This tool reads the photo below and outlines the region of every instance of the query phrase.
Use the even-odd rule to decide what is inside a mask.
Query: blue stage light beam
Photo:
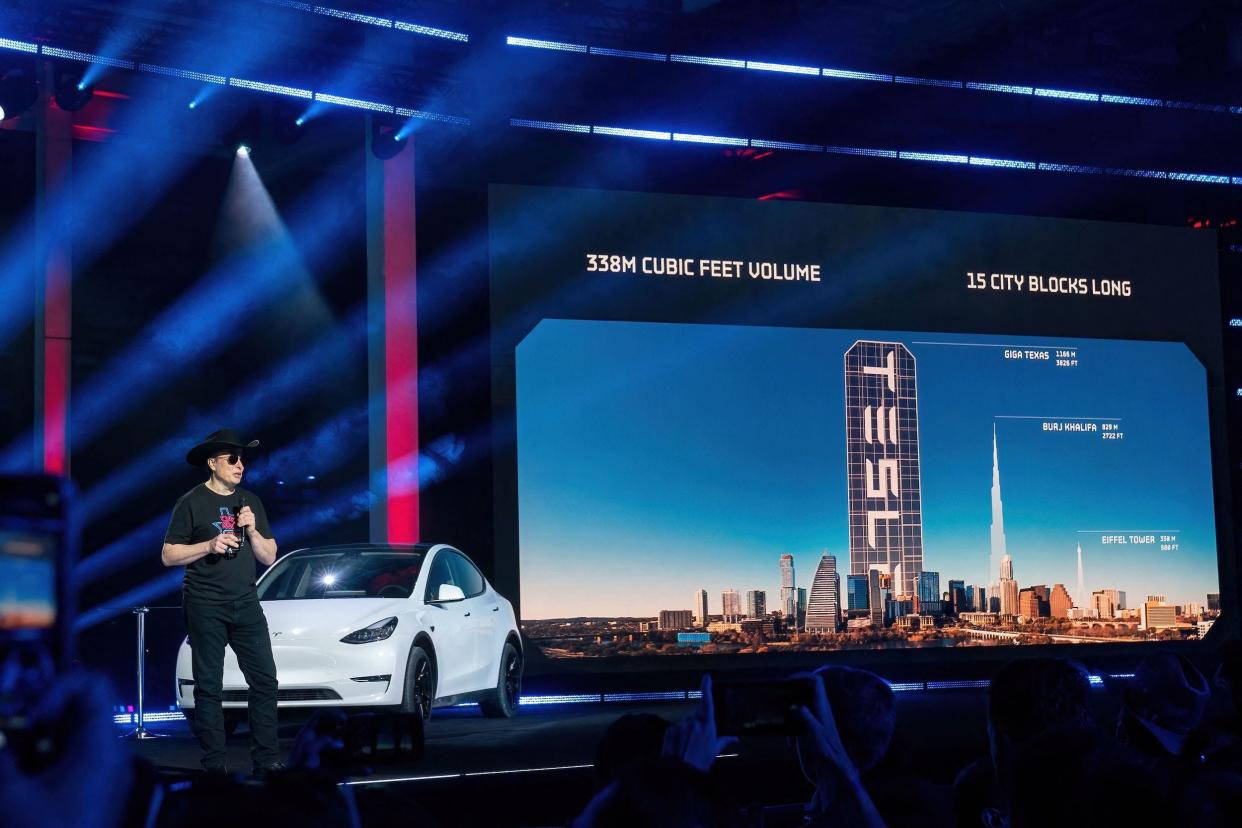
[[[271,232],[255,238],[250,248],[224,261],[148,325],[111,364],[113,370],[105,370],[76,396],[73,441],[81,447],[159,388],[161,382],[186,363],[217,351],[229,342],[231,335],[202,310],[218,304],[218,296],[229,295],[231,306],[243,309],[236,323],[242,325],[267,302],[294,294],[309,301],[317,301],[312,278],[308,276],[302,261],[315,261],[318,266],[329,267],[346,247],[342,242],[353,226],[340,227],[341,211],[335,207],[341,195],[334,177],[330,176],[296,206],[287,227],[272,210]],[[250,163],[238,158],[237,166]],[[316,312],[327,313],[321,304]]]
[[[298,405],[317,390],[314,379],[346,365],[347,361],[365,345],[366,329],[366,307],[362,306],[348,313],[342,323],[330,326],[330,334],[287,360],[275,369],[241,388],[217,409],[196,415],[179,426],[176,435],[149,449],[110,473],[98,483],[83,492],[79,500],[82,521],[87,527],[111,512],[117,499],[144,486],[151,488],[182,474],[185,450],[222,423],[245,423],[258,427],[267,422],[273,413]]]
[[[355,519],[369,511],[372,506],[369,492],[364,485],[350,484],[329,493],[318,502],[291,516],[273,516],[272,528],[281,555],[307,544],[313,545],[315,532],[327,525]],[[74,633],[79,633],[113,618],[130,612],[134,606],[145,605],[179,590],[184,578],[184,567],[171,567],[167,571],[128,591],[79,613],[74,625]],[[157,562],[166,520],[162,517],[157,539],[149,552]]]
[[[235,324],[242,325],[266,302],[306,286],[312,281],[305,268],[301,255],[248,157],[238,155],[235,161],[222,215],[221,230],[225,243],[236,251],[149,324],[111,363],[112,368],[87,384],[76,395],[72,438],[76,446],[86,446],[97,434],[135,406],[169,374],[192,359],[223,347],[230,335],[203,309],[218,306],[218,297],[228,295],[231,307],[240,309]]]
[[[74,632],[79,634],[97,625],[120,615],[131,612],[133,607],[149,605],[157,599],[167,596],[180,590],[184,577],[183,567],[175,567],[144,583],[127,591],[105,603],[80,612],[74,622]],[[158,561],[158,545],[152,553]]]
[[[133,104],[122,109],[116,122],[109,126],[117,131],[93,164],[84,166],[75,176],[74,187],[62,189],[49,200],[45,214],[49,245],[73,249],[75,272],[81,272],[141,215],[143,211],[194,159],[189,153],[152,152],[146,136],[160,133],[168,119],[159,84],[152,79],[140,81],[133,93]],[[0,249],[0,346],[5,346],[28,321],[30,304],[25,299],[32,263],[37,262],[35,213],[33,209],[14,224]],[[235,65],[244,66],[269,57],[274,43],[252,26],[232,42],[231,57]],[[135,169],[141,169],[146,192],[133,188]],[[24,458],[18,468],[28,468],[29,461]],[[117,199],[118,192],[127,192],[127,198]],[[0,460],[0,467],[10,468]]]
[[[297,475],[313,474],[320,476],[338,467],[356,450],[357,439],[360,435],[362,444],[366,445],[370,404],[364,402],[347,408],[306,435],[273,452],[257,454],[246,476],[249,485],[262,486],[276,479],[290,479]]]
[[[273,481],[317,471],[319,475],[335,470],[348,455],[357,441],[348,440],[349,435],[361,435],[365,444],[368,407],[363,404],[348,409],[271,455],[260,455],[253,468],[247,471],[244,483],[245,487],[260,489]],[[75,572],[75,582],[80,588],[158,552],[169,517],[161,514],[82,558]],[[186,442],[179,442],[174,449],[179,454],[174,460],[183,462]],[[171,500],[167,505],[171,511]]]
[[[387,103],[351,95],[353,90],[365,88],[369,79],[365,67],[373,63],[399,59],[401,55],[394,49],[391,43],[369,43],[360,49],[344,64],[345,68],[322,86],[332,92],[316,91],[311,100],[299,116],[299,127],[336,107],[342,107],[382,113],[394,113],[395,107]]]
[[[128,3],[118,16],[107,37],[97,51],[102,60],[92,61],[83,74],[79,84],[79,89],[94,86],[102,78],[109,67],[117,65],[112,62],[123,58],[142,37],[147,27],[143,18],[134,13],[133,3]],[[134,68],[132,62],[127,68]]]

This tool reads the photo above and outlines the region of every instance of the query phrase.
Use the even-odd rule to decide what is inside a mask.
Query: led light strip
[[[523,37],[508,36],[506,40],[507,45],[603,56],[791,74],[818,76],[824,78],[947,88],[1031,96],[1055,100],[1080,101],[1121,105],[1185,109],[1242,115],[1242,105],[1232,105],[1166,100],[1150,97],[997,83],[916,77],[841,68],[823,67],[707,56],[663,53],[598,47]]]
[[[291,87],[234,77],[229,77],[229,85],[233,87],[303,99],[312,99],[313,95],[312,90]]]
[[[471,125],[471,120],[467,117],[394,106],[380,102],[348,97],[251,79],[235,77],[149,63],[110,58],[95,54],[7,38],[0,37],[0,48],[86,63],[103,65],[200,83],[212,84],[306,100],[313,100],[328,104],[456,125]],[[277,4],[298,7],[306,4],[283,2]]]
[[[40,49],[41,53],[46,56],[86,63],[104,65],[112,67],[132,70],[136,67],[132,61],[106,57],[101,55],[44,45]]]
[[[261,0],[266,4],[375,27],[392,29],[425,36],[465,43],[469,41],[469,34],[439,28],[324,6],[290,0]]]
[[[39,50],[39,44],[0,37],[0,48],[25,52],[28,53],[37,54]]]
[[[227,84],[228,79],[224,76],[145,63],[140,63],[138,67],[143,72],[168,76],[193,81],[223,85]]]
[[[391,114],[395,112],[394,107],[390,105],[366,100],[318,92],[314,92],[314,101],[333,104],[350,108],[372,111]]]
[[[511,118],[510,126],[532,129],[666,141],[811,152],[981,167],[1173,180],[1197,183],[1242,185],[1242,176],[1192,172],[1122,168],[998,158],[960,154],[832,145],[822,145],[728,136],[717,136],[644,129]]]

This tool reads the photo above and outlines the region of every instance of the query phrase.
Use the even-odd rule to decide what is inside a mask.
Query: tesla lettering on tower
[[[922,523],[919,459],[916,368],[915,359],[902,343],[858,340],[845,353],[845,395],[851,575],[865,575],[874,568],[894,577],[894,588],[902,595],[913,595],[923,562]]]

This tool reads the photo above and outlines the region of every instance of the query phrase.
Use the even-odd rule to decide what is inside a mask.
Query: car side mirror
[[[465,595],[462,589],[456,585],[444,583],[440,585],[437,597],[437,602],[452,602],[464,600]]]

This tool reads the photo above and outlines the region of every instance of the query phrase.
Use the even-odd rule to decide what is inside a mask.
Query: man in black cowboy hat
[[[224,429],[213,433],[187,453],[187,462],[210,473],[208,479],[180,497],[174,508],[160,558],[165,566],[186,566],[183,588],[183,606],[192,654],[195,701],[193,727],[203,752],[202,765],[210,771],[225,771],[225,725],[221,703],[225,644],[232,647],[248,686],[248,717],[255,775],[281,768],[277,739],[277,680],[267,623],[255,591],[255,561],[271,566],[278,550],[260,498],[239,486],[244,470],[243,452],[258,446],[258,440],[243,442],[232,429]]]

